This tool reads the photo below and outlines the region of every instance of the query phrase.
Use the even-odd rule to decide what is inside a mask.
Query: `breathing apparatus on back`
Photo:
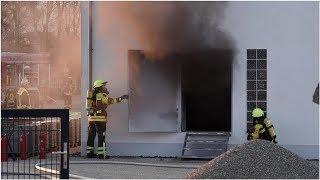
[[[86,99],[86,104],[87,116],[88,116],[93,113],[93,91],[91,90],[87,90]]]
[[[107,82],[108,81],[100,80],[96,80],[94,83],[93,90],[87,90],[86,100],[86,104],[87,116],[95,114],[94,113],[95,109],[94,105],[95,97],[96,93],[101,91],[107,94],[110,94],[105,86]]]

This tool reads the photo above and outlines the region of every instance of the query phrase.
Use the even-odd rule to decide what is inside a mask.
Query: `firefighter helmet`
[[[255,117],[260,117],[264,116],[264,114],[263,110],[259,108],[255,108],[252,112],[252,116]]]
[[[28,79],[25,77],[21,80],[21,85],[25,85],[29,83]]]
[[[94,83],[94,84],[93,88],[97,88],[101,87],[107,83],[107,81],[101,80],[96,80]]]

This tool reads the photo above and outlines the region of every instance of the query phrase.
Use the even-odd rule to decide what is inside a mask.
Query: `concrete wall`
[[[312,95],[318,82],[319,70],[319,6],[317,2],[229,2],[225,14],[225,18],[223,22],[223,27],[235,40],[237,49],[236,62],[233,73],[232,106],[232,130],[230,140],[230,147],[246,140],[246,49],[255,49],[262,48],[268,50],[268,72],[267,76],[268,86],[267,90],[268,114],[275,126],[279,140],[279,144],[297,153],[305,158],[319,159],[319,106],[312,102]],[[127,53],[129,49],[143,49],[144,47],[138,44],[127,25],[118,21],[117,17],[109,17],[113,20],[105,21],[101,20],[101,14],[93,13],[93,79],[105,79],[109,81],[109,89],[111,96],[116,97],[128,92],[128,74]],[[108,107],[108,115],[109,121],[107,127],[108,154],[132,156],[142,155],[147,156],[180,156],[185,133],[129,133],[128,112],[128,102]],[[85,105],[85,93],[88,87],[87,62],[88,43],[87,39],[88,35],[88,2],[81,2],[82,30],[82,104]],[[82,110],[82,153],[84,156],[87,137],[87,121],[85,109],[83,105]],[[100,5],[106,2],[93,2],[94,12],[102,12],[94,8],[104,8]],[[123,43],[116,44],[110,43],[118,40]]]

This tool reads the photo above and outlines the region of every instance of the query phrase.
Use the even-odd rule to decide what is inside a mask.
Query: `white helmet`
[[[29,83],[28,79],[25,77],[21,80],[21,85],[24,85]]]

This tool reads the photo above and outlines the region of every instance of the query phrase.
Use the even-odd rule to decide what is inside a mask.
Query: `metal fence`
[[[35,179],[50,178],[69,178],[69,109],[32,109],[28,110],[10,109],[1,109],[1,179]],[[41,164],[45,168],[53,170],[51,171],[43,172],[36,168],[36,164]]]

